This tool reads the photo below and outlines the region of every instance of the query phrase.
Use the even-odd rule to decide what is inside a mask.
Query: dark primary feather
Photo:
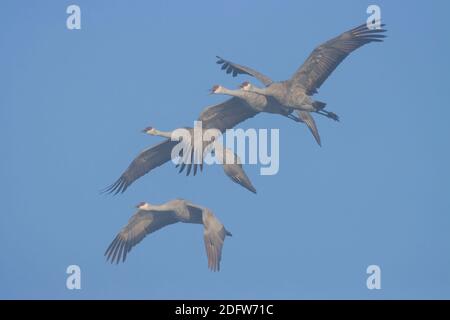
[[[125,192],[125,191],[133,182],[153,169],[171,160],[171,154],[172,148],[179,142],[168,139],[152,147],[147,149],[140,153],[131,163],[125,172],[120,177],[117,181],[105,189],[103,192],[112,193],[116,194]]]
[[[234,63],[230,61],[224,59],[218,56],[216,56],[218,59],[216,63],[222,65],[221,69],[224,70],[226,69],[227,74],[233,72],[232,76],[235,77],[239,74],[244,74],[252,76],[256,78],[260,81],[266,86],[270,85],[273,81],[268,77],[257,71],[251,68]]]
[[[318,46],[314,50],[300,68],[296,72],[291,79],[291,83],[298,85],[305,89],[307,94],[310,95],[317,93],[317,90],[335,69],[351,52],[364,45],[371,42],[380,42],[387,36],[380,34],[387,30],[381,29],[368,29],[365,23],[336,37]]]

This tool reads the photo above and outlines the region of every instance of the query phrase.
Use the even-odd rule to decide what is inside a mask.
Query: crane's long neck
[[[256,93],[262,95],[270,95],[270,91],[265,88],[261,88],[252,86],[248,91]]]
[[[245,98],[245,94],[247,94],[241,90],[233,90],[225,88],[222,88],[222,89],[219,93],[223,94],[237,97],[241,98]]]
[[[170,139],[172,136],[172,132],[174,131],[162,131],[154,129],[153,133],[151,134],[158,136],[165,137]]]

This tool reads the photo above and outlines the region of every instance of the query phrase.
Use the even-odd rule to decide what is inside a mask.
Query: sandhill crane
[[[167,140],[153,147],[143,151],[133,160],[129,166],[116,182],[105,189],[104,192],[117,193],[123,192],[136,180],[148,172],[171,159],[172,155],[172,149],[179,143],[186,143],[185,150],[190,150],[183,155],[180,172],[187,166],[187,174],[188,176],[193,166],[195,176],[198,164],[202,169],[202,164],[203,158],[196,157],[196,153],[190,147],[196,145],[194,141],[187,143],[184,141],[171,140],[173,131],[161,131],[149,126],[143,130],[144,133],[167,138]],[[220,162],[226,175],[234,182],[239,184],[251,192],[256,193],[256,189],[253,185],[243,169],[238,156],[230,150],[224,147],[223,154],[215,154],[223,159],[223,156],[232,153],[231,158],[235,160],[233,163],[228,163]],[[211,142],[208,144],[201,141],[201,156],[203,157],[205,150]],[[191,137],[195,137],[192,133],[193,128],[183,128],[191,132]],[[217,152],[222,148],[217,148]],[[191,159],[186,158],[191,155]]]
[[[231,236],[231,234],[208,208],[193,204],[183,199],[176,199],[160,205],[154,205],[144,202],[139,203],[137,206],[138,210],[129,220],[127,224],[117,235],[105,252],[106,259],[113,263],[124,262],[128,254],[134,246],[138,244],[146,236],[166,226],[179,222],[197,224],[203,224],[204,228],[204,241],[208,262],[209,269],[213,271],[219,271],[223,245],[226,236]]]
[[[236,64],[218,57],[217,63],[222,64],[222,69],[227,69],[227,73],[233,73],[233,77],[239,74],[245,74],[253,76],[261,81],[267,87],[261,88],[253,86],[244,86],[243,89],[275,98],[278,101],[283,105],[296,109],[320,113],[337,120],[334,114],[324,110],[326,104],[322,102],[313,100],[310,96],[314,95],[323,83],[334,70],[351,52],[364,45],[371,42],[382,42],[384,37],[381,33],[387,31],[381,28],[377,29],[369,29],[366,23],[340,35],[316,47],[304,63],[294,74],[291,79],[279,82],[274,82],[269,78],[250,68]]]
[[[315,121],[309,112],[297,110],[298,117],[293,116],[292,113],[293,109],[282,105],[275,99],[251,92],[242,90],[232,90],[220,85],[214,85],[211,89],[211,94],[223,94],[239,98],[245,100],[250,107],[259,112],[264,112],[278,114],[288,117],[296,121],[305,123],[320,147],[321,144],[320,136]],[[241,87],[247,85],[244,82]]]
[[[170,139],[166,140],[152,147],[148,148],[143,151],[132,161],[127,169],[115,182],[103,190],[104,192],[116,194],[125,192],[132,183],[152,170],[171,160],[171,155],[172,149],[179,143]],[[232,128],[241,122],[247,119],[255,116],[258,112],[252,109],[244,100],[234,97],[221,103],[207,107],[202,111],[197,120],[202,122],[203,129],[216,129],[223,133],[227,129]]]

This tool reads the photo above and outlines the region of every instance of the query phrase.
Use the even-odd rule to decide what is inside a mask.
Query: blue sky
[[[274,298],[278,299],[339,298],[450,298],[450,173],[448,88],[450,47],[447,20],[450,5],[443,1],[375,1],[75,1],[0,1],[0,125],[2,153],[0,159],[2,206],[0,218],[0,298],[152,298]],[[328,102],[328,109],[340,114],[340,124],[316,116],[324,147],[318,147],[305,127],[275,115],[260,115],[241,124],[241,128],[280,128],[280,172],[273,176],[259,176],[259,166],[244,166],[258,191],[256,196],[230,182],[219,167],[208,167],[200,177],[181,177],[170,163],[139,180],[124,194],[116,197],[100,195],[98,191],[115,180],[141,150],[160,141],[157,137],[144,136],[139,130],[149,125],[165,130],[190,125],[204,107],[225,100],[221,96],[208,96],[205,90],[218,83],[234,88],[248,77],[234,79],[221,72],[215,62],[216,54],[253,67],[279,80],[288,78],[316,45],[365,21],[368,4],[379,4],[390,36],[385,43],[364,46],[344,61],[322,87],[316,99]],[[177,224],[151,235],[132,251],[124,265],[107,265],[102,253],[133,212],[137,201],[161,203],[179,196],[211,208],[233,234],[225,243],[220,273],[208,271],[201,226]],[[66,7],[74,3],[82,8],[82,30],[66,30]],[[67,265],[78,264],[82,272],[82,290],[66,290]],[[366,268],[375,263],[382,269],[382,290],[366,289]]]

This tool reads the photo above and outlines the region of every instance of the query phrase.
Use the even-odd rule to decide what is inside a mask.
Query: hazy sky
[[[447,18],[450,5],[444,1],[242,1],[0,1],[0,111],[1,151],[0,278],[0,298],[290,298],[450,298],[450,237],[449,64],[450,48]],[[164,130],[190,125],[204,107],[223,101],[225,97],[207,95],[207,89],[218,83],[234,88],[248,77],[230,78],[215,63],[216,54],[253,67],[279,80],[289,78],[316,45],[367,20],[366,6],[375,3],[381,6],[383,22],[387,24],[389,38],[382,44],[370,44],[358,50],[343,62],[322,87],[317,97],[342,118],[340,123],[316,116],[324,147],[318,147],[306,128],[280,116],[263,114],[240,124],[241,128],[280,128],[280,172],[273,176],[260,176],[258,164],[244,167],[258,191],[257,196],[232,183],[217,166],[207,167],[199,177],[184,177],[169,163],[137,181],[122,196],[99,195],[99,190],[116,180],[139,151],[162,140],[139,132],[148,125]],[[149,236],[131,252],[126,263],[118,266],[106,263],[102,253],[134,212],[134,204],[144,201],[158,204],[179,197],[209,207],[234,235],[225,242],[220,273],[208,271],[201,226],[177,224]],[[66,268],[73,263],[82,267],[82,290],[66,290]],[[66,29],[66,7],[72,3],[81,6],[82,30]],[[366,267],[373,264],[381,266],[382,290],[366,289]]]

